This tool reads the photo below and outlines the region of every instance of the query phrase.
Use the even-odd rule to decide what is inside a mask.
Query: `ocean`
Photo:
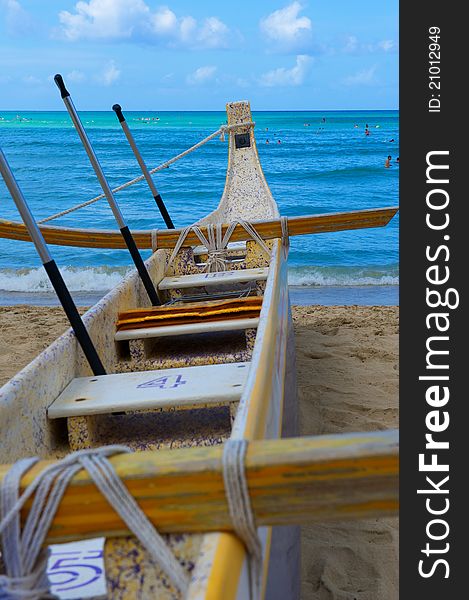
[[[317,214],[397,205],[399,193],[399,116],[397,111],[283,111],[253,113],[258,150],[267,181],[283,215]],[[289,258],[289,279],[293,303],[385,305],[398,304],[398,214],[386,228],[292,237]],[[41,219],[98,195],[102,191],[66,112],[0,112],[0,144],[36,219]],[[190,224],[217,206],[224,187],[228,143],[217,138],[153,177],[177,228]],[[214,131],[227,120],[224,112],[125,112],[126,118],[148,167],[152,168],[186,149]],[[125,250],[98,250],[51,246],[51,250],[77,303],[85,305],[95,301],[115,285],[130,268],[131,260]],[[0,239],[0,304],[52,304],[57,302],[32,244]],[[111,186],[115,187],[141,173],[114,113],[110,112],[81,112],[80,116]],[[118,193],[116,197],[130,229],[165,228],[145,181]],[[49,223],[71,227],[117,229],[108,203],[103,199],[88,207]],[[20,221],[17,210],[0,177],[0,218]],[[392,156],[391,168],[383,167],[388,154]],[[367,124],[371,135],[364,135]]]

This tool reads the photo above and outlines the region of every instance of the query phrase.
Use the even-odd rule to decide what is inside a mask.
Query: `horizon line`
[[[266,112],[371,112],[389,112],[391,111],[398,112],[400,108],[390,108],[382,109],[372,108],[350,109],[339,108],[329,109],[251,109],[253,113]],[[218,112],[225,113],[225,109],[171,109],[173,110],[164,109],[159,110],[139,108],[141,109],[124,109],[128,112],[139,112],[143,111],[148,112],[171,113],[178,112],[196,112],[205,113]],[[16,112],[20,111],[25,112],[62,112],[67,113],[67,109],[13,109],[9,108],[5,109],[0,108],[0,112]],[[112,109],[81,109],[77,112],[113,112]]]

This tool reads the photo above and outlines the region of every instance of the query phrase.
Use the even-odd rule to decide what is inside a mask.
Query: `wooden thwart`
[[[398,207],[383,208],[339,213],[293,217],[288,217],[288,228],[290,236],[383,226],[387,224],[398,211]],[[40,229],[47,243],[59,245],[101,248],[125,248],[125,242],[119,232],[106,230],[69,228],[41,225]],[[24,241],[32,241],[24,225],[17,222],[0,219],[0,237]],[[280,238],[282,234],[280,219],[253,222],[254,227],[261,237],[268,239]],[[178,240],[181,230],[157,230],[158,248],[173,248]],[[152,248],[152,236],[151,231],[133,230],[133,236],[137,245],[141,249]],[[243,241],[251,239],[242,226],[237,226],[231,237],[231,241]],[[186,238],[187,245],[199,246],[200,242],[199,238],[191,231]],[[225,224],[223,228],[223,235],[229,225]],[[207,235],[206,228],[202,227],[202,232]]]
[[[249,369],[250,362],[209,365],[114,374],[102,376],[75,378],[48,408],[48,415],[50,419],[101,414],[106,414],[114,412],[144,410],[151,409],[236,402],[240,399]]]
[[[335,519],[366,518],[395,513],[398,507],[398,430],[286,439],[254,441],[249,444],[246,462],[247,482],[257,525],[285,525]],[[221,467],[222,446],[217,446],[135,453],[117,456],[110,459],[117,472],[148,517],[161,532],[227,531],[232,528],[225,495]],[[73,479],[63,499],[48,536],[48,542],[89,537],[129,534],[126,527],[84,472],[80,472]],[[22,480],[22,488],[32,482],[34,477],[52,461],[41,461]],[[0,482],[9,467],[0,466]]]
[[[218,332],[225,331],[235,331],[258,328],[259,318],[244,318],[242,319],[232,319],[212,321],[203,321],[199,323],[191,323],[179,325],[162,326],[121,330],[116,333],[115,340],[119,341],[139,339],[148,339],[152,338]]]
[[[162,290],[175,289],[183,289],[195,287],[202,287],[215,285],[241,283],[253,281],[263,281],[267,279],[268,273],[268,268],[256,268],[254,269],[241,269],[206,273],[183,275],[163,278],[158,285],[158,289]]]

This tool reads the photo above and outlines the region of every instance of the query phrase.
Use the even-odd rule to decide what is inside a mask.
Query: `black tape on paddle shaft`
[[[163,218],[168,229],[175,229],[175,227],[169,214],[164,203],[160,194],[157,194],[154,198],[157,205]]]
[[[75,304],[67,288],[60,272],[54,260],[52,260],[43,264],[43,265],[73,329],[77,339],[94,374],[95,375],[105,375],[106,373],[103,365],[79,314]]]
[[[120,105],[118,104],[114,104],[112,107],[112,109],[116,114],[119,121],[120,122],[124,122],[125,120],[125,118],[122,112],[122,109]]]
[[[126,226],[120,229],[120,230],[128,248],[146,291],[153,306],[159,306],[161,303],[158,297],[156,290],[150,277],[133,238],[129,228]]]
[[[54,80],[56,84],[60,91],[62,99],[70,96],[70,94],[66,88],[62,77],[59,73],[54,76]]]

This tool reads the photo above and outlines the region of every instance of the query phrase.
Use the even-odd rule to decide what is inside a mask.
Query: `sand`
[[[306,306],[294,308],[300,411],[300,435],[308,435],[384,429],[398,427],[398,307],[329,307]],[[388,518],[353,522],[308,526],[302,527],[302,600],[396,600],[398,596],[398,528],[397,519]]]
[[[296,339],[300,411],[301,435],[309,435],[392,428],[398,427],[398,307],[335,307],[301,306],[293,309]],[[386,519],[308,526],[302,527],[302,600],[394,600],[398,599],[397,519]],[[0,386],[4,383],[67,328],[66,319],[60,308],[20,306],[0,307]]]

